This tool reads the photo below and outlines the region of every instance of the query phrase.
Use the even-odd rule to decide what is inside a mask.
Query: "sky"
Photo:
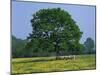
[[[12,35],[13,35],[18,38],[22,39],[26,39],[29,34],[30,33],[32,32],[32,28],[30,20],[32,19],[32,14],[33,14],[39,10],[41,9],[54,8],[58,8],[58,7],[65,10],[65,11],[69,12],[69,13],[72,17],[76,23],[79,27],[80,29],[83,33],[82,37],[80,41],[81,43],[85,43],[83,42],[86,41],[87,38],[90,37],[95,41],[95,33],[96,35],[95,28],[95,23],[96,25],[95,21],[96,23],[95,19],[96,15],[94,14],[96,13],[95,10],[95,6],[78,5],[66,4],[58,4],[48,3],[44,3],[28,2],[19,2],[13,1],[12,4]]]

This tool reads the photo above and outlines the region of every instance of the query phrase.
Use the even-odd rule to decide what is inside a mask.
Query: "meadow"
[[[51,72],[56,72],[61,71],[59,72],[64,71],[69,71],[84,70],[92,70],[96,68],[96,61],[95,57],[96,59],[95,55],[91,54],[93,55],[76,55],[75,60],[71,59],[66,60],[64,59],[60,59],[56,60],[54,56],[52,57],[40,57],[26,58],[13,58],[12,61],[12,74],[21,74],[36,73]]]

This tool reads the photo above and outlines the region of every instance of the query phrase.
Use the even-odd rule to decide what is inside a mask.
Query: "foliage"
[[[94,40],[92,38],[88,37],[84,43],[85,49],[85,53],[86,53],[90,54],[95,52],[94,47]]]
[[[82,35],[82,33],[79,28],[76,24],[74,20],[73,20],[71,16],[68,12],[63,10],[59,8],[54,8],[50,9],[42,9],[37,12],[34,15],[33,13],[33,17],[31,21],[33,30],[31,34],[30,34],[28,38],[28,42],[26,47],[27,53],[30,49],[32,53],[33,51],[33,56],[39,56],[42,52],[44,56],[48,56],[50,53],[55,52],[56,54],[56,56],[61,55],[61,52],[64,51],[65,51],[67,55],[70,54],[79,54],[80,52],[80,45],[79,41]]]
[[[23,50],[25,46],[26,42],[25,40],[18,39],[14,36],[12,36],[12,57],[22,57],[24,52],[24,50]]]

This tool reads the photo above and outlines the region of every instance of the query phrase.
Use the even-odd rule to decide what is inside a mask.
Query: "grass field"
[[[64,59],[60,60],[55,60],[55,57],[41,57],[27,58],[16,58],[12,59],[12,74],[20,74],[29,73],[33,73],[48,72],[53,72],[62,71],[77,70],[83,70],[94,69],[96,68],[95,55],[77,55],[75,60],[71,59],[65,60]]]

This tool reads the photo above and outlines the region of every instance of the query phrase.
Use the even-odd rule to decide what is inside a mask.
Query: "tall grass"
[[[55,57],[41,57],[27,58],[18,58],[12,59],[12,73],[15,74],[20,74],[29,73],[33,73],[48,72],[62,71],[77,70],[83,70],[94,69],[96,68],[95,55],[77,55],[75,60],[71,59],[67,60],[61,59],[63,60],[55,60]]]

